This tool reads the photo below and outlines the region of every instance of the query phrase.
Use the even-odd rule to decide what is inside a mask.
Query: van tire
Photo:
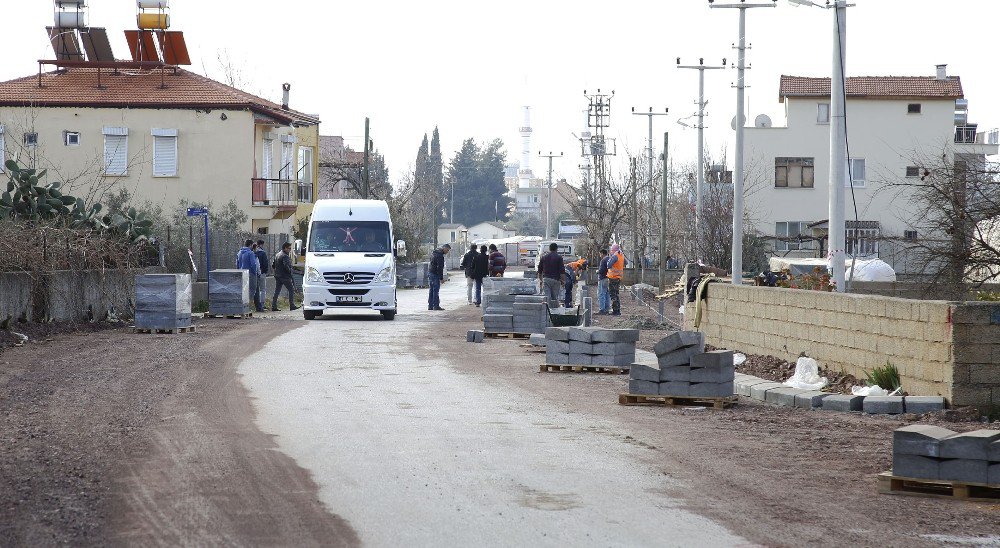
[[[379,312],[381,313],[381,314],[385,320],[390,321],[394,320],[395,317],[397,312],[396,310],[384,310]]]
[[[310,321],[315,319],[322,313],[318,311],[303,310],[304,319],[307,321]]]

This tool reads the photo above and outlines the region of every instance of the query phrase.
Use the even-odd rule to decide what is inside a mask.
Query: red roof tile
[[[941,80],[934,77],[890,76],[877,76],[875,77],[848,77],[846,84],[847,96],[852,97],[886,98],[895,97],[936,98],[960,98],[964,97],[960,77],[954,76]],[[782,75],[780,81],[779,96],[782,101],[786,97],[829,97],[831,93],[830,78],[817,78]]]
[[[72,68],[63,72],[42,73],[40,87],[37,75],[0,83],[0,106],[34,106],[136,108],[215,108],[245,109],[274,118],[284,123],[298,122],[309,124],[320,123],[316,117],[292,110],[286,110],[277,104],[192,72],[181,69],[166,71],[163,77],[167,88],[161,89],[161,75],[159,70],[120,69],[117,75],[109,69],[101,69],[100,80],[104,89],[98,89],[98,68]]]

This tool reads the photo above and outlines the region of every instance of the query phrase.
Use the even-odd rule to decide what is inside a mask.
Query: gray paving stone
[[[932,457],[940,457],[941,440],[954,436],[956,432],[937,426],[922,424],[915,424],[895,429],[893,436],[893,453]]]
[[[615,355],[630,354],[634,355],[636,350],[634,343],[628,342],[601,342],[593,344],[593,353],[596,355]]]
[[[547,341],[544,334],[532,334],[529,338],[529,343],[535,346],[546,347],[547,345]]]
[[[634,343],[639,340],[640,332],[638,329],[602,329],[593,333],[593,342],[610,343]]]
[[[700,368],[691,367],[691,376],[690,380],[693,382],[734,382],[734,367],[731,363],[727,366],[715,367],[698,367]]]
[[[569,340],[574,341],[579,341],[589,343],[593,343],[593,332],[600,329],[596,327],[569,327]]]
[[[658,356],[658,362],[661,368],[664,367],[685,365],[686,366],[690,365],[691,359],[696,355],[703,353],[703,347],[699,346],[686,347],[688,348],[679,349],[663,355]]]
[[[575,340],[570,340],[569,343],[570,353],[575,354],[588,354],[593,355],[597,353],[594,350],[594,346],[592,343]]]
[[[689,396],[694,397],[726,397],[734,395],[734,385],[732,381],[716,383],[712,382],[690,383],[689,388]]]
[[[734,363],[733,358],[734,352],[729,350],[715,350],[717,351],[706,352],[693,356],[691,360],[691,367],[696,368],[727,368],[734,369]]]
[[[565,365],[569,364],[569,354],[567,353],[556,352],[549,349],[546,353],[546,363],[554,365]]]
[[[547,351],[552,351],[566,354],[570,354],[570,346],[568,341],[563,341],[546,339],[546,347]]]
[[[795,407],[795,396],[808,391],[806,390],[782,386],[783,387],[768,390],[765,395],[765,401],[778,405],[788,407]]]
[[[761,401],[765,401],[766,393],[770,390],[780,388],[784,385],[773,382],[758,383],[750,387],[750,397]]]
[[[995,442],[1000,441],[1000,430],[978,430],[951,436],[941,441],[940,458],[956,459],[989,460],[990,445]]]
[[[863,411],[863,403],[866,398],[861,396],[835,394],[823,399],[822,410],[839,411],[845,412],[850,411]]]
[[[984,460],[960,459],[943,459],[940,464],[939,479],[944,480],[987,484],[989,473],[989,463]]]
[[[679,349],[695,346],[699,347],[703,349],[704,345],[704,334],[700,332],[690,331],[677,331],[659,341],[654,347],[654,351],[658,356],[662,356]]]
[[[862,410],[866,413],[873,414],[900,414],[904,412],[903,396],[869,396],[864,399]]]
[[[904,396],[904,408],[906,413],[911,413],[922,414],[930,412],[943,410],[947,407],[944,397],[936,396]]]
[[[628,391],[630,394],[657,395],[659,394],[659,383],[650,381],[632,379],[628,382]]]
[[[940,475],[940,462],[938,458],[894,453],[892,473],[897,476],[920,479],[939,479]]]
[[[636,363],[640,363],[658,368],[658,364],[656,356],[651,352],[639,349],[636,349]]]
[[[569,327],[548,327],[545,332],[546,339],[552,341],[552,340],[559,341],[569,341]]]
[[[991,463],[989,467],[988,474],[988,478],[987,483],[991,485],[1000,485],[1000,463]]]
[[[686,382],[677,381],[673,382],[664,382],[660,383],[659,392],[660,395],[677,396],[689,396],[689,389],[690,385]]]
[[[669,366],[660,368],[660,381],[663,382],[678,381],[689,382],[691,379],[691,368],[686,366]]]
[[[484,342],[484,332],[481,330],[469,330],[467,334],[467,342],[480,343]]]
[[[752,380],[735,381],[737,392],[740,396],[750,397],[752,396],[751,391],[752,386],[764,383],[769,383],[772,381],[756,378]]]
[[[592,356],[591,365],[597,366],[618,367],[628,367],[635,361],[635,354],[620,354],[618,355],[598,355]]]
[[[638,363],[634,363],[630,365],[630,379],[635,380],[641,380],[651,382],[659,382],[660,378],[660,369],[644,364]]]
[[[988,460],[994,462],[1000,462],[1000,441],[998,441],[990,444],[988,451]]]
[[[570,365],[583,365],[587,366],[592,365],[592,358],[594,357],[588,354],[584,354],[570,353],[568,359]]]
[[[818,408],[822,406],[823,399],[833,394],[816,391],[806,391],[795,395],[795,407],[809,409]]]

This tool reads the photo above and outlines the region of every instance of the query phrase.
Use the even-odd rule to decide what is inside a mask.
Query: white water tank
[[[84,28],[88,27],[87,22],[86,12],[80,11],[60,11],[55,12],[54,27],[64,29]]]
[[[169,9],[169,0],[137,0],[137,7],[141,9]]]
[[[79,8],[86,7],[86,0],[55,0],[57,7],[70,7]]]

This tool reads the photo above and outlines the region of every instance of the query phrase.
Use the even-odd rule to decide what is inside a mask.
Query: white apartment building
[[[898,77],[894,76],[850,77],[846,83],[850,181],[841,182],[847,187],[847,252],[865,258],[878,257],[893,265],[900,274],[906,274],[905,249],[908,241],[927,236],[919,233],[919,220],[906,181],[919,181],[922,163],[945,157],[950,161],[973,161],[998,152],[997,131],[985,132],[967,120],[968,106],[959,76],[947,76],[944,65],[940,65],[936,76]],[[786,125],[774,128],[765,117],[759,117],[754,128],[746,128],[746,193],[747,215],[759,234],[772,237],[775,256],[825,257],[829,197],[830,117],[830,79],[781,75],[779,99],[785,106]],[[853,215],[856,200],[858,216]]]

